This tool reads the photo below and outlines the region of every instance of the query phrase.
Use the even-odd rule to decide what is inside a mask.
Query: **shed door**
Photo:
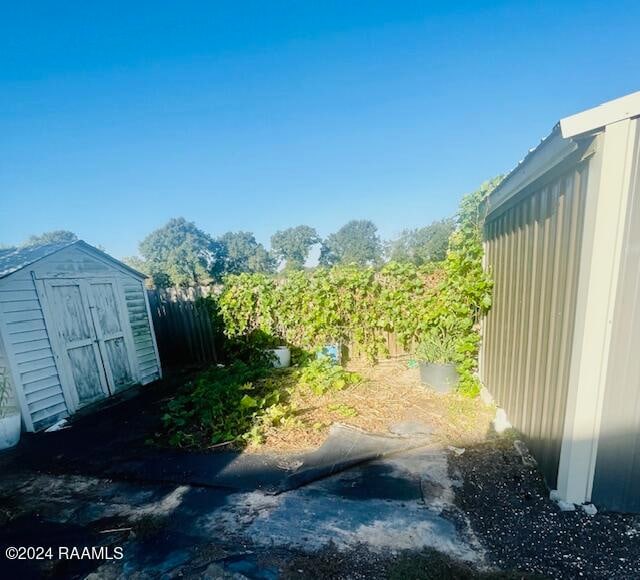
[[[94,326],[87,292],[81,281],[69,280],[61,280],[51,281],[47,280],[45,284],[47,299],[50,311],[57,327],[59,353],[68,371],[69,379],[73,381],[75,389],[74,395],[76,407],[80,407],[103,398],[110,394],[104,369],[96,332]],[[50,337],[57,329],[49,329]]]
[[[124,328],[125,323],[122,318],[122,314],[117,297],[117,287],[114,281],[90,281],[89,286],[89,294],[90,306],[100,351],[103,360],[108,382],[113,393],[132,384],[133,380],[125,338]]]
[[[45,280],[45,286],[49,307],[58,329],[60,350],[68,371],[69,380],[73,381],[75,406],[80,407],[110,395],[134,383],[125,336],[125,324],[123,320],[115,281],[106,279],[95,280]]]

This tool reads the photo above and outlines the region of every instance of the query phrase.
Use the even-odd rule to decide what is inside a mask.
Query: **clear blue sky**
[[[0,243],[18,243],[30,234],[53,229],[68,229],[119,257],[135,253],[140,239],[173,216],[185,216],[213,235],[240,229],[252,231],[265,244],[275,230],[305,222],[325,236],[353,217],[374,219],[384,238],[453,213],[462,194],[489,177],[510,169],[561,117],[640,89],[640,2],[593,1],[515,2],[310,2],[110,2],[5,2],[0,21]]]

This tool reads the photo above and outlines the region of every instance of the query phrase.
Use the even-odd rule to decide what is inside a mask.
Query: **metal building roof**
[[[498,186],[492,191],[487,200],[486,207],[488,214],[492,213],[527,186],[578,149],[577,138],[593,132],[613,123],[626,119],[640,116],[640,90],[562,119],[555,125],[549,135],[540,141],[536,147],[528,151],[525,157],[509,172]]]

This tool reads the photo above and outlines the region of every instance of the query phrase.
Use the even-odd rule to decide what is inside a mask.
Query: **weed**
[[[353,407],[349,405],[343,404],[331,404],[327,406],[327,410],[332,412],[336,412],[342,416],[346,418],[350,417],[354,417],[358,415],[358,411]]]
[[[333,363],[328,357],[321,357],[310,362],[303,368],[300,374],[299,384],[304,387],[308,388],[315,394],[319,396],[323,395],[329,392],[339,391],[349,386],[361,382],[362,378],[356,373],[346,371],[340,366]]]
[[[193,381],[187,384],[167,406],[163,421],[168,442],[171,446],[205,448],[224,442],[232,442],[239,446],[263,444],[265,431],[271,427],[282,428],[291,427],[299,423],[294,406],[290,402],[292,392],[298,388],[307,388],[317,395],[341,390],[360,381],[360,376],[349,372],[327,359],[313,359],[300,369],[275,369],[261,361],[250,364],[238,362],[223,368],[215,367],[203,372]],[[343,416],[355,416],[356,411],[346,405],[338,405],[335,410]]]

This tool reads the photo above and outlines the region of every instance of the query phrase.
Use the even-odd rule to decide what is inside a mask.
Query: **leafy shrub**
[[[456,354],[454,359],[460,376],[459,389],[464,395],[475,396],[479,391],[479,384],[475,375],[480,339],[479,321],[481,317],[491,308],[493,284],[491,277],[483,268],[482,262],[483,252],[482,238],[483,218],[482,210],[484,201],[492,190],[499,184],[501,176],[481,185],[479,190],[463,198],[457,217],[457,227],[450,239],[447,257],[444,263],[445,276],[444,280],[425,306],[424,318],[422,320],[424,334],[436,328],[456,341]]]
[[[293,409],[287,404],[288,392],[274,376],[277,372],[264,365],[250,366],[240,361],[227,368],[214,367],[201,373],[194,381],[186,385],[180,394],[169,403],[163,421],[171,445],[182,447],[204,447],[221,442],[232,441],[240,443],[260,443],[262,428],[267,424],[278,425],[293,417]]]
[[[296,410],[289,401],[291,393],[297,388],[307,388],[318,395],[341,390],[360,381],[360,377],[355,373],[350,373],[324,358],[313,360],[301,369],[275,369],[264,363],[247,364],[239,361],[226,368],[215,367],[202,372],[179,393],[167,406],[163,421],[169,444],[173,446],[206,448],[221,442],[234,442],[240,445],[262,443],[266,428],[293,425],[296,420]]]
[[[328,269],[320,268],[310,272],[293,271],[276,278],[260,274],[231,276],[225,278],[225,288],[219,299],[220,311],[225,321],[225,332],[230,340],[247,342],[258,333],[279,337],[285,343],[309,350],[314,350],[327,344],[355,341],[372,361],[386,354],[386,337],[388,332],[394,332],[406,349],[419,334],[423,305],[443,276],[441,267],[431,265],[418,267],[411,264],[389,263],[381,269],[340,266]]]
[[[301,370],[298,384],[309,389],[315,394],[320,396],[330,392],[344,390],[347,386],[359,383],[362,379],[357,373],[345,371],[340,365],[335,364],[327,357],[322,357],[313,360]]]
[[[457,354],[455,338],[449,336],[434,329],[434,330],[426,334],[416,349],[416,357],[420,360],[431,363],[446,364],[455,362]]]

